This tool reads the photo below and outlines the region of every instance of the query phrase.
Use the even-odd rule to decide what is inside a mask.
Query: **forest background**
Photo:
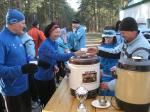
[[[8,9],[9,8],[14,8],[18,9],[24,13],[26,17],[26,20],[27,28],[30,28],[33,20],[38,20],[40,24],[40,28],[43,29],[49,23],[53,21],[55,21],[59,23],[61,27],[67,27],[69,30],[71,27],[71,22],[72,18],[78,18],[81,22],[81,24],[86,26],[88,32],[100,32],[104,27],[109,25],[113,26],[119,19],[119,12],[123,5],[125,0],[78,0],[78,2],[80,5],[78,9],[78,11],[73,10],[66,0],[0,0],[0,29],[2,29],[5,24],[5,16]]]

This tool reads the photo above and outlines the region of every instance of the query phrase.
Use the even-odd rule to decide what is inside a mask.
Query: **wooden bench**
[[[62,81],[60,85],[50,100],[42,111],[43,112],[76,112],[77,106],[79,105],[79,101],[73,96],[70,94],[70,90],[68,82],[68,78],[66,76]],[[99,109],[92,106],[91,103],[94,99],[87,99],[85,102],[85,104],[88,110],[88,112],[122,112],[124,111],[119,111],[112,107],[112,106],[108,108],[104,109]],[[97,96],[96,99],[100,98],[102,96]],[[110,100],[110,97],[106,97],[106,98]]]

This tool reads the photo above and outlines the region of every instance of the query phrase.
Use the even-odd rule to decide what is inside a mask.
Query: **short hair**
[[[80,23],[79,19],[74,18],[73,20],[72,18],[72,23],[79,24]]]
[[[119,29],[119,28],[121,21],[119,19],[116,23],[115,27],[115,31],[118,31]]]
[[[46,38],[48,38],[53,30],[57,28],[59,28],[61,27],[57,24],[59,23],[53,22],[52,22],[48,25],[47,26],[44,31],[44,36],[45,34]]]
[[[36,20],[35,19],[32,23],[32,26],[35,27],[40,23]]]

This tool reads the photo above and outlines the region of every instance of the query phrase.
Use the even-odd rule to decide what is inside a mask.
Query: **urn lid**
[[[118,67],[124,69],[134,71],[138,71],[145,72],[150,71],[150,60],[148,59],[143,59],[140,57],[131,57],[133,58],[124,59],[120,59],[118,63]]]
[[[99,57],[97,56],[75,56],[71,58],[70,57],[69,63],[75,64],[78,65],[89,65],[99,63]]]

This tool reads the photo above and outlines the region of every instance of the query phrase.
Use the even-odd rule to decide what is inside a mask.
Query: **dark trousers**
[[[5,108],[5,105],[4,100],[1,94],[0,95],[0,112],[4,112]]]
[[[59,82],[60,76],[63,77],[65,76],[65,65],[63,61],[58,61],[57,63],[59,70],[57,74],[56,72],[56,82],[59,83],[60,81]]]
[[[38,87],[37,87],[35,79],[33,74],[30,74],[29,77],[29,90],[31,95],[31,99],[35,102],[38,101],[39,97],[39,93],[38,95],[39,91],[38,93]]]
[[[55,79],[53,77],[53,79],[46,81],[36,80],[37,88],[38,86],[39,97],[41,101],[41,104],[45,106],[49,100],[52,96],[56,89]]]
[[[7,112],[31,112],[31,100],[29,91],[27,91],[17,96],[3,96],[5,101],[6,107]]]

